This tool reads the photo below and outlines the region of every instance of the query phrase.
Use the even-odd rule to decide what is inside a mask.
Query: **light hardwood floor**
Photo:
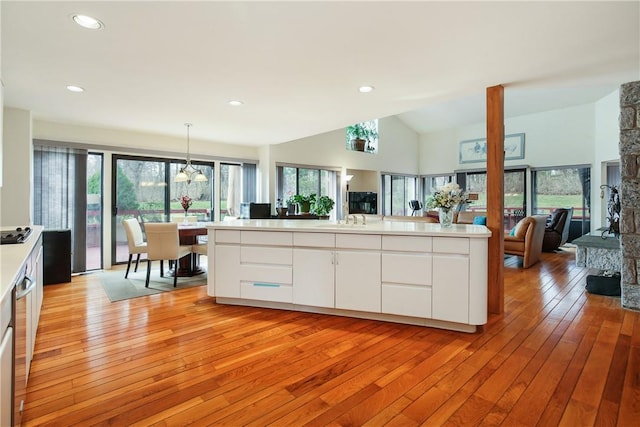
[[[46,286],[43,309],[29,385],[23,425],[203,425],[252,426],[341,425],[358,426],[471,425],[576,426],[601,425],[636,426],[640,417],[640,313],[620,308],[620,298],[591,295],[584,291],[585,277],[590,271],[575,266],[573,251],[542,255],[542,262],[525,271],[517,267],[515,257],[505,261],[505,314],[491,317],[481,333],[467,334],[414,326],[294,312],[219,305],[199,287],[114,303],[109,302],[95,274],[74,278],[71,284]]]

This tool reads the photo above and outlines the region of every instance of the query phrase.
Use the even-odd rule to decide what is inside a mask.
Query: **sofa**
[[[382,217],[382,221],[393,221],[416,222],[437,223],[439,222],[437,218],[426,216],[390,216],[386,215]]]
[[[513,235],[509,234],[504,236],[504,254],[515,255],[523,258],[523,268],[529,268],[540,260],[547,216],[541,215],[528,216],[520,220],[514,228]]]
[[[542,250],[545,252],[552,252],[556,250],[561,246],[566,243],[568,239],[573,210],[573,208],[558,208],[553,212],[550,220],[545,229]]]
[[[474,224],[474,220],[475,222],[477,217],[484,217],[484,224],[481,225],[486,225],[486,221],[487,213],[486,211],[461,211],[454,214],[454,223],[461,224]]]
[[[486,221],[487,211],[460,211],[458,212],[454,212],[453,223],[462,224],[474,224],[474,220],[478,217],[484,217],[485,220],[483,225],[486,225]],[[439,222],[439,211],[435,210],[433,211],[428,211],[424,212],[423,217],[431,218],[435,220],[435,222]]]

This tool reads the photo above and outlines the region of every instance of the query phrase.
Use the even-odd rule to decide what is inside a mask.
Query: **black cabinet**
[[[43,284],[67,283],[71,281],[71,230],[46,230],[42,232],[43,246]]]

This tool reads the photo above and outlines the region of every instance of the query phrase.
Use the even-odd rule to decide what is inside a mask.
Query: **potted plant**
[[[313,213],[317,215],[322,218],[328,218],[330,213],[336,203],[330,197],[326,196],[320,196],[315,202],[313,209]]]
[[[311,206],[316,200],[316,195],[317,194],[313,193],[309,195],[305,195],[297,194],[293,197],[294,201],[298,206],[298,211],[301,213],[309,213]]]
[[[364,122],[355,124],[347,127],[346,129],[347,137],[347,141],[351,146],[354,149],[358,151],[363,151],[372,149],[372,142],[378,138],[378,133],[373,121],[371,122]]]
[[[290,215],[295,215],[296,213],[296,209],[297,205],[295,200],[294,197],[296,196],[292,195],[287,198],[285,202],[287,209],[287,214]]]

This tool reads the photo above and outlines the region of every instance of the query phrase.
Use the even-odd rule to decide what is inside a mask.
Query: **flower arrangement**
[[[192,200],[189,196],[185,195],[182,195],[180,199],[181,206],[182,206],[186,213],[191,205],[192,205]]]
[[[469,203],[467,192],[462,190],[457,183],[449,183],[443,186],[430,197],[427,199],[427,207],[432,209],[435,208],[439,208],[448,211],[463,203]]]

